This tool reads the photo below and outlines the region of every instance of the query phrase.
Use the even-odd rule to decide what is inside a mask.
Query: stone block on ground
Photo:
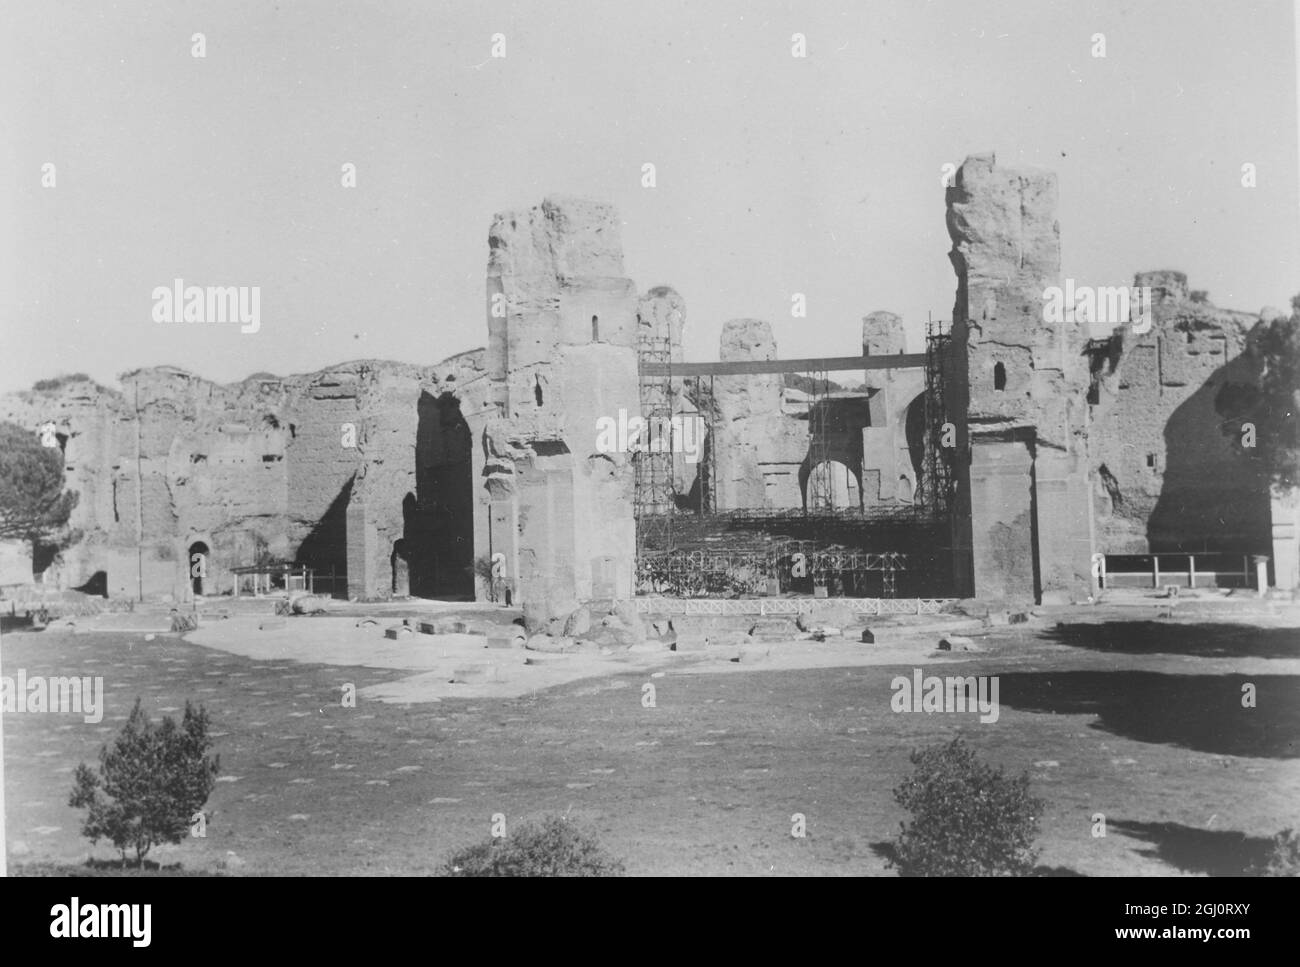
[[[291,599],[290,603],[292,615],[311,615],[324,613],[328,610],[327,605],[327,599],[317,595],[309,594],[302,594]]]
[[[523,609],[524,626],[530,635],[542,633],[562,634],[565,622],[580,606],[576,599],[552,597],[524,602]]]
[[[787,641],[796,639],[800,637],[800,630],[797,623],[783,617],[761,617],[749,629],[749,636],[755,640],[768,641]]]
[[[940,639],[938,646],[939,650],[946,651],[980,652],[986,650],[981,646],[977,645],[972,639],[963,636],[949,635]]]
[[[461,619],[442,617],[423,619],[417,622],[416,628],[420,633],[432,635],[465,634],[469,633],[469,624]]]
[[[589,631],[592,625],[592,616],[587,607],[582,606],[569,615],[564,624],[563,631],[564,636],[576,637],[584,635]]]
[[[171,615],[170,630],[173,632],[184,632],[196,630],[198,626],[198,619],[197,615],[176,613]]]
[[[795,622],[800,631],[809,632],[830,628],[836,629],[836,633],[854,622],[854,614],[847,606],[829,602],[816,602],[809,612],[800,614]]]
[[[863,628],[860,635],[860,642],[865,643],[875,643],[875,634],[868,628]]]

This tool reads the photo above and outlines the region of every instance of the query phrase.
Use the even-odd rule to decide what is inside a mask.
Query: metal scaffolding
[[[790,360],[748,360],[704,364],[672,362],[667,339],[643,338],[639,344],[639,394],[645,419],[672,418],[676,392],[693,404],[707,431],[692,494],[677,493],[672,450],[636,454],[635,505],[637,541],[636,593],[692,598],[760,596],[767,600],[784,593],[893,598],[898,594],[926,593],[943,584],[951,567],[942,560],[947,533],[943,523],[951,504],[950,450],[940,448],[946,416],[944,398],[949,335],[941,324],[930,321],[925,354]],[[837,477],[832,459],[844,416],[834,407],[830,371],[919,368],[925,366],[924,457],[916,501],[903,505],[889,502],[867,505],[853,499],[852,486]],[[785,508],[729,508],[718,478],[719,450],[728,447],[716,404],[715,379],[798,373],[806,376],[808,435],[802,505]],[[689,500],[694,519],[673,516]],[[894,553],[891,548],[908,548],[909,554]]]
[[[638,556],[642,555],[650,548],[671,548],[675,506],[673,441],[670,435],[673,406],[671,344],[668,338],[642,335],[638,341],[638,368],[640,415],[644,421],[642,447],[632,457],[635,470],[634,509]]]
[[[759,595],[784,593],[799,586],[835,588],[836,596],[859,594],[868,589],[870,573],[881,573],[881,597],[892,598],[895,594],[897,572],[907,570],[907,555],[893,552],[875,553],[815,541],[783,540],[769,542],[765,547],[714,551],[678,549],[637,558],[637,593],[684,597],[714,595]]]
[[[923,479],[918,490],[920,500],[927,512],[934,517],[946,517],[951,513],[954,478],[952,463],[956,452],[956,445],[943,446],[945,435],[951,440],[955,437],[955,421],[949,418],[945,398],[945,385],[951,363],[951,330],[941,321],[930,317],[927,324],[925,377],[925,459]]]

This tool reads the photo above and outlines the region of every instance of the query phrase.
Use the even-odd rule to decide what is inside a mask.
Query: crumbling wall
[[[198,541],[208,546],[204,594],[232,592],[235,578],[230,568],[268,558],[308,563],[324,579],[333,568],[341,583],[356,564],[356,591],[369,597],[391,593],[391,562],[379,542],[390,544],[403,533],[403,498],[416,478],[415,439],[420,394],[424,388],[464,395],[481,431],[489,407],[481,350],[427,368],[381,361],[356,361],[302,376],[256,375],[236,384],[220,385],[168,366],[125,373],[121,392],[76,380],[48,390],[12,394],[0,400],[3,417],[34,430],[51,421],[64,439],[68,487],[83,494],[71,522],[82,534],[47,577],[63,587],[76,587],[98,571],[106,571],[111,596],[189,598],[191,581],[190,547]],[[30,580],[30,571],[20,578],[22,555],[10,554],[9,578]],[[370,540],[373,553],[352,559],[352,537],[360,547]],[[468,454],[467,488],[483,463]],[[364,479],[357,500],[352,491]]]
[[[1185,274],[1168,270],[1137,274],[1133,285],[1152,289],[1151,326],[1145,333],[1133,325],[1118,325],[1109,345],[1098,351],[1089,452],[1095,483],[1091,494],[1095,506],[1097,551],[1113,554],[1194,551],[1269,553],[1269,488],[1255,451],[1243,445],[1243,419],[1258,382],[1258,363],[1246,353],[1250,330],[1260,317],[1215,307],[1207,301],[1191,301]]]

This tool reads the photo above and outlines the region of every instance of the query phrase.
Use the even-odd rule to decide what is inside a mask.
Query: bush
[[[592,836],[562,817],[550,817],[536,824],[523,824],[508,836],[489,840],[457,851],[444,864],[440,872],[445,876],[481,876],[488,877],[533,876],[619,876],[625,871],[622,862],[609,856]]]
[[[910,754],[916,772],[893,791],[895,800],[912,814],[912,824],[900,823],[901,831],[890,865],[898,868],[902,876],[982,876],[1029,875],[1034,869],[1037,853],[1032,848],[1044,802],[1029,795],[1029,777],[1026,772],[1013,779],[977,760],[975,752],[959,737],[944,745],[936,745]]]
[[[111,750],[107,745],[101,748],[98,774],[82,762],[76,770],[69,806],[89,809],[81,832],[96,844],[101,837],[112,841],[125,863],[128,847],[135,850],[135,865],[142,868],[145,856],[154,845],[181,842],[194,816],[207,801],[219,770],[219,758],[206,755],[212,743],[208,736],[209,718],[201,705],[196,712],[188,700],[180,727],[168,716],[157,727],[150,722],[138,700]]]
[[[1300,834],[1290,828],[1283,830],[1274,837],[1272,850],[1266,865],[1256,872],[1265,876],[1290,877],[1300,876]]]

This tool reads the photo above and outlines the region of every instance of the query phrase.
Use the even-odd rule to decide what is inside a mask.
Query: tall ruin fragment
[[[1088,371],[1081,323],[1072,318],[1064,324],[1044,322],[1044,291],[1061,283],[1056,175],[1046,171],[1001,167],[990,154],[968,157],[947,193],[948,225],[958,285],[953,315],[954,379],[946,391],[967,420],[958,438],[958,508],[954,539],[957,550],[958,586],[977,597],[1026,600],[1086,594],[1090,578],[1091,521],[1086,448]]]
[[[598,419],[639,410],[637,379],[638,296],[633,281],[624,277],[618,218],[612,206],[574,198],[549,198],[533,209],[498,214],[490,230],[487,284],[488,347],[487,364],[498,419],[488,428],[489,553],[503,553],[521,600],[562,602],[631,595],[635,550],[632,470],[627,453],[597,450]]]

